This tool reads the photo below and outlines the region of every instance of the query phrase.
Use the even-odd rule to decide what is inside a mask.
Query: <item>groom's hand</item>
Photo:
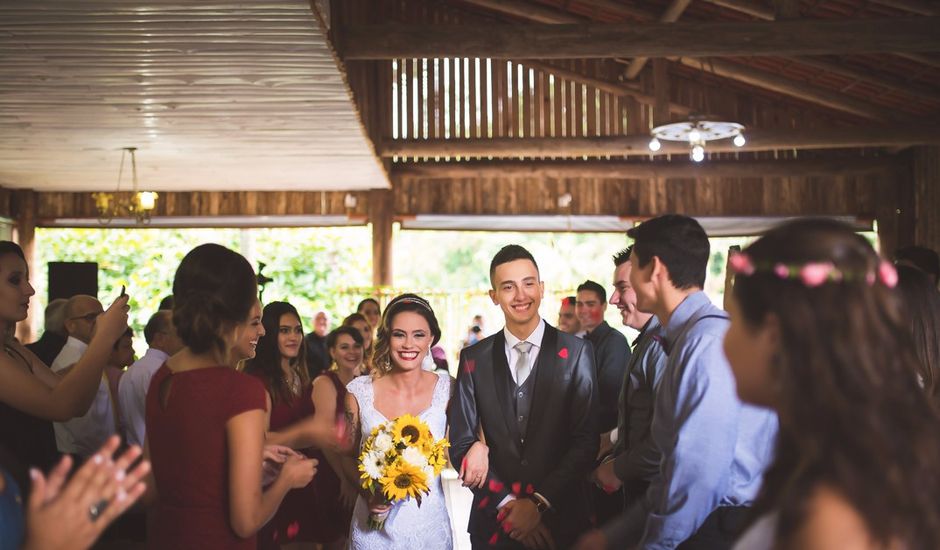
[[[509,533],[510,537],[515,540],[521,540],[529,536],[534,529],[538,526],[541,520],[541,515],[535,503],[527,497],[510,501],[501,509],[498,518],[504,524],[504,530]]]
[[[622,484],[621,480],[616,475],[614,471],[614,460],[607,460],[596,468],[591,475],[591,479],[596,485],[609,494],[621,489]]]

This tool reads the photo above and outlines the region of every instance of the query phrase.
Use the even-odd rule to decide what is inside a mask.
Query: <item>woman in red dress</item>
[[[271,408],[268,430],[278,430],[314,414],[309,397],[311,389],[305,362],[304,334],[299,314],[291,304],[284,302],[273,302],[265,305],[261,321],[266,334],[259,339],[256,356],[248,361],[245,372],[257,378],[264,384]],[[319,520],[322,510],[334,506],[334,502],[325,503],[318,501],[314,482],[305,487],[289,492],[274,517],[258,534],[258,550],[274,550],[284,547],[312,549],[315,543],[330,542],[323,535],[323,526]],[[322,455],[313,448],[300,450],[306,456],[322,461]],[[323,476],[322,465],[318,473],[318,479]]]
[[[235,370],[237,362],[253,356],[258,339],[264,334],[255,274],[244,257],[217,244],[204,244],[187,253],[175,275],[173,322],[185,346],[155,373],[148,392],[146,410],[146,444],[153,468],[156,504],[155,521],[148,542],[152,549],[255,549],[257,532],[274,514],[289,489],[306,486],[314,476],[316,462],[295,453],[279,454],[282,462],[278,475],[266,489],[262,489],[262,458],[274,455],[264,445],[267,406],[264,387],[258,380]]]
[[[316,414],[279,432],[269,434],[269,440],[296,448],[315,444],[321,446],[326,463],[321,462],[314,482],[318,514],[315,521],[325,550],[340,550],[345,547],[354,504],[358,493],[357,485],[349,481],[358,479],[358,472],[353,471],[341,472],[344,465],[348,468],[349,462],[344,462],[337,451],[337,426],[342,425],[347,384],[363,372],[363,340],[360,331],[353,327],[345,326],[334,330],[328,335],[326,344],[333,362],[332,368],[319,376],[313,381],[312,400]]]

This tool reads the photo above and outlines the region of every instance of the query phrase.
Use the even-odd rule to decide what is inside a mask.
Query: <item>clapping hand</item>
[[[81,466],[71,479],[66,480],[73,461],[67,455],[45,476],[37,470],[31,470],[32,486],[27,505],[27,538],[24,550],[55,548],[59,550],[76,550],[88,548],[112,522],[142,496],[146,487],[142,480],[150,470],[150,463],[144,460],[128,471],[142,453],[140,447],[132,446],[114,461],[113,455],[120,445],[120,439],[113,435],[100,449]]]
[[[278,476],[284,463],[289,457],[293,456],[302,457],[299,453],[285,446],[268,444],[264,446],[263,452],[262,475],[262,487],[268,487]]]
[[[531,500],[526,498],[512,500],[504,505],[499,511],[497,518],[502,525],[504,531],[508,533],[510,537],[515,540],[523,540],[529,537],[532,532],[541,523],[541,515],[535,503]]]
[[[555,544],[551,533],[545,525],[540,522],[527,537],[520,539],[520,542],[527,548],[539,550],[555,550]]]

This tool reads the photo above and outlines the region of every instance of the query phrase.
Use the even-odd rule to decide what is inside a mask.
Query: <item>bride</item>
[[[406,414],[414,415],[427,423],[435,439],[445,437],[447,404],[451,393],[451,380],[447,373],[438,374],[422,369],[422,364],[430,349],[440,339],[441,333],[436,317],[428,302],[415,294],[402,294],[388,304],[378,329],[374,359],[375,371],[373,375],[356,378],[347,385],[346,414],[351,434],[355,439],[353,449],[358,452],[363,440],[377,426]],[[350,531],[350,549],[389,549],[416,549],[429,550],[453,548],[451,529],[440,477],[429,483],[430,494],[424,497],[420,507],[413,499],[389,505],[384,503],[381,496],[372,496],[363,491],[356,501]],[[368,524],[369,514],[380,514],[389,512],[383,529],[371,529]]]

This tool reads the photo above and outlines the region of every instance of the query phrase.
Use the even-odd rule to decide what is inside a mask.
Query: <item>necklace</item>
[[[299,395],[301,388],[300,389],[301,382],[300,377],[295,371],[291,370],[287,377],[287,382],[291,392],[294,395]]]

